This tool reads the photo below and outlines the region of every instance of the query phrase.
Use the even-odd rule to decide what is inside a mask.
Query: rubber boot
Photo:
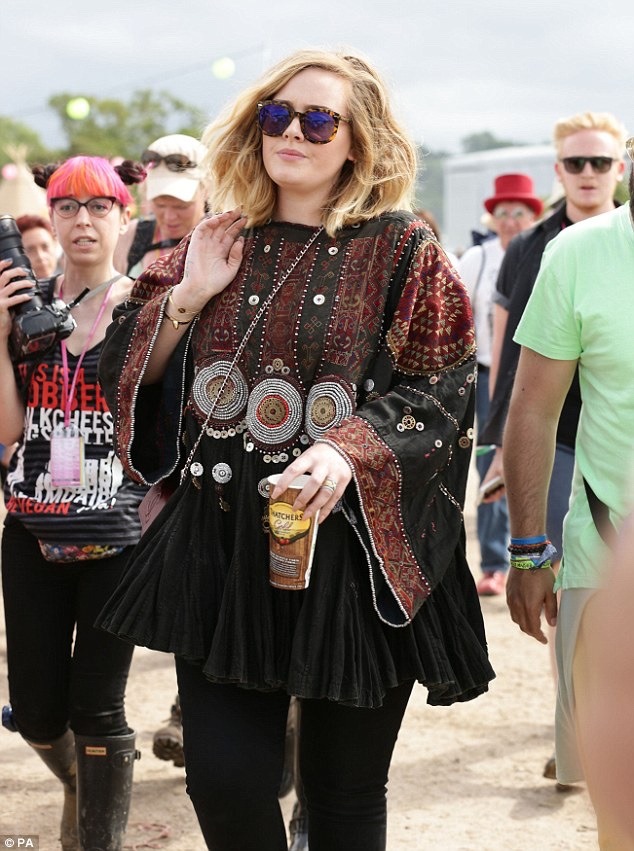
[[[153,739],[153,754],[161,760],[172,761],[175,767],[184,767],[182,719],[179,695],[176,695],[175,703],[171,706],[169,719],[166,725],[155,732]]]
[[[131,798],[134,761],[141,756],[135,749],[135,736],[133,730],[121,736],[99,737],[76,735],[77,765],[77,806],[80,847],[81,851],[122,851]]]
[[[43,743],[27,742],[40,757],[54,775],[62,782],[64,791],[64,801],[60,831],[60,840],[63,851],[79,851],[77,816],[75,741],[72,731],[68,730],[59,738],[53,741]]]

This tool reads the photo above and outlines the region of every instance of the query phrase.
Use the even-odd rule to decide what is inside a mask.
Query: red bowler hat
[[[517,201],[525,204],[532,209],[537,217],[543,212],[543,203],[540,198],[535,195],[533,181],[530,176],[520,173],[502,174],[494,179],[494,195],[484,201],[484,206],[489,213],[493,213],[495,207],[498,203],[508,201]]]

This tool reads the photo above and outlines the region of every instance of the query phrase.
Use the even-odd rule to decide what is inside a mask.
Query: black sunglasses
[[[143,165],[154,167],[159,166],[162,161],[168,169],[173,172],[183,172],[189,169],[196,168],[198,164],[192,161],[183,154],[171,154],[164,156],[150,149],[146,149],[141,156],[141,161]]]
[[[267,100],[257,104],[258,123],[261,130],[265,135],[276,137],[282,135],[296,117],[298,117],[302,133],[309,142],[316,144],[325,144],[333,140],[336,136],[340,120],[349,123],[351,120],[342,116],[338,113],[326,108],[310,108],[303,112],[296,111],[287,103],[274,100]]]
[[[573,174],[579,174],[584,170],[586,163],[590,163],[591,167],[594,172],[603,174],[608,172],[613,164],[616,160],[613,158],[602,156],[578,156],[576,157],[566,157],[561,160],[567,172]]]

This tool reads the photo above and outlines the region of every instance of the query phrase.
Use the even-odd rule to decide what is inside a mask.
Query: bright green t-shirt
[[[631,505],[632,459],[634,452],[634,233],[629,204],[589,219],[567,228],[547,245],[532,294],[514,336],[516,342],[554,360],[578,360],[582,405],[575,450],[575,469],[569,510],[564,523],[563,561],[557,584],[564,588],[597,587],[601,582],[600,572],[606,553],[591,516],[583,483],[584,476],[600,500],[608,506],[612,523],[618,527]]]

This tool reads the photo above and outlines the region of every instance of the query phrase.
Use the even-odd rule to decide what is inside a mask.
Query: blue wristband
[[[510,540],[511,546],[522,546],[529,545],[546,543],[548,537],[544,534],[545,535],[541,535],[529,537],[516,538],[512,537]]]

